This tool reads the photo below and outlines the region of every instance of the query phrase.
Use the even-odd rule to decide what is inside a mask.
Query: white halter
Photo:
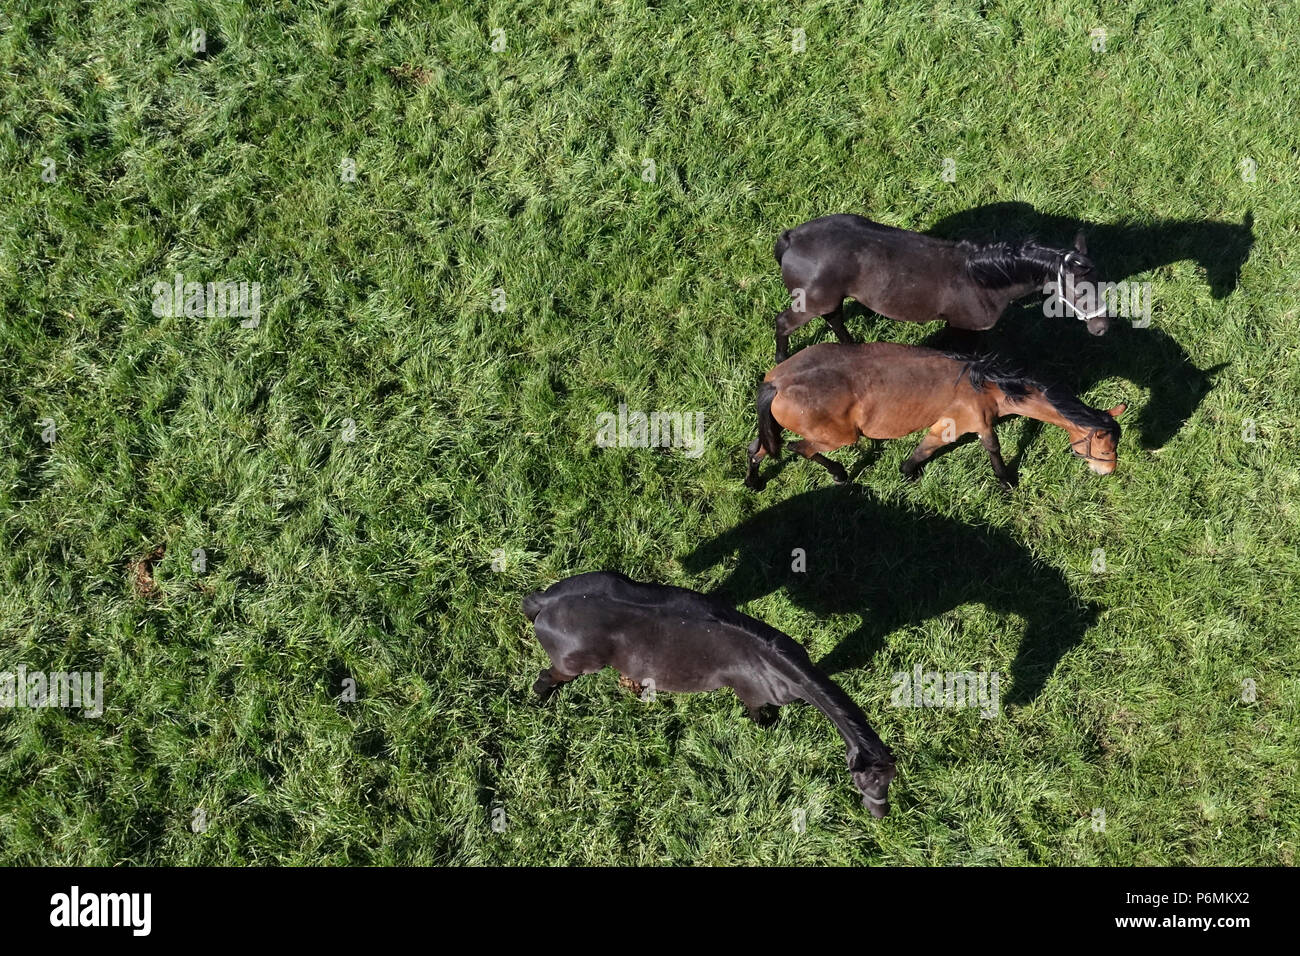
[[[1107,305],[1104,301],[1093,311],[1085,312],[1077,308],[1074,303],[1065,297],[1063,293],[1064,287],[1063,279],[1065,262],[1069,255],[1068,253],[1062,260],[1058,268],[1057,285],[1056,291],[1058,300],[1069,309],[1081,320],[1089,320],[1102,314],[1107,311]]]

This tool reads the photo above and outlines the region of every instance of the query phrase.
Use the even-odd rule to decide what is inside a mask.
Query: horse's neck
[[[1050,264],[1031,259],[1027,260],[1030,267],[1030,277],[1023,282],[1012,287],[1010,301],[1014,301],[1034,293],[1041,294],[1049,281],[1056,282],[1058,275],[1058,268]]]
[[[1031,295],[1040,293],[1047,279],[1036,279],[1038,280],[1021,282],[1000,288],[985,290],[989,295],[990,301],[994,302],[999,314],[1004,309],[1010,304]]]
[[[1015,401],[1011,401],[1004,395],[999,403],[999,414],[1016,415],[1035,419],[1061,428],[1067,432],[1073,439],[1080,430],[1078,426],[1070,422],[1048,399],[1039,388],[1031,388],[1028,395]]]
[[[886,752],[882,741],[870,725],[860,707],[832,680],[809,663],[805,665],[785,660],[783,670],[798,690],[800,697],[817,708],[828,717],[846,742],[850,753],[865,751],[876,757]]]
[[[1034,270],[1033,277],[1036,281],[1032,285],[1041,288],[1048,280],[1055,281],[1060,273],[1067,251],[1051,247],[1039,247],[1046,258],[1033,258],[1029,260]]]
[[[1065,251],[1047,247],[1035,246],[1036,254],[1027,254],[1022,251],[1015,256],[1016,262],[1013,270],[1018,277],[1007,285],[994,285],[985,287],[988,292],[995,293],[998,300],[1014,301],[1042,289],[1049,280],[1055,280],[1059,267],[1059,262],[1064,260]]]

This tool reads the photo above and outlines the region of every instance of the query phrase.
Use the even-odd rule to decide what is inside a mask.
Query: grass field
[[[58,3],[14,0],[0,24],[0,671],[103,671],[105,711],[0,710],[0,862],[8,864],[1294,864],[1300,837],[1300,454],[1300,171],[1293,106],[1300,74],[1300,6],[1278,2],[700,3]],[[837,489],[816,465],[792,461],[758,494],[741,485],[755,386],[772,362],[772,318],[788,301],[771,253],[779,230],[841,210],[944,236],[1028,233],[1064,245],[1081,222],[1105,277],[1152,283],[1152,324],[1095,339],[1030,302],[1007,313],[989,339],[1102,407],[1129,402],[1117,474],[1092,477],[1059,430],[1010,421],[999,430],[1021,487],[1002,494],[977,443],[960,446],[908,486],[897,472],[913,441],[867,443],[832,455],[856,473],[854,490]],[[857,800],[834,728],[811,707],[789,706],[773,729],[755,727],[731,692],[635,699],[608,672],[574,682],[541,707],[528,690],[545,658],[518,606],[523,594],[576,572],[603,569],[717,593],[800,640],[859,703],[899,758],[891,816],[875,822]],[[893,674],[915,669],[1001,673],[1002,712],[889,706]],[[596,447],[597,418],[619,407],[702,413],[705,451]],[[259,281],[261,318],[155,315],[153,286],[180,273],[189,281]],[[864,337],[920,343],[937,327],[890,323],[850,307],[849,328]],[[819,320],[794,335],[794,349],[830,336]]]

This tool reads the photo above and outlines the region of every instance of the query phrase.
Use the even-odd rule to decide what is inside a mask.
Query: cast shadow
[[[1097,609],[1077,599],[1060,571],[1040,563],[1006,531],[969,525],[904,504],[882,505],[862,489],[831,487],[798,495],[762,511],[728,531],[705,542],[680,560],[686,569],[697,575],[736,556],[737,564],[712,594],[737,607],[782,589],[793,603],[821,617],[847,614],[860,615],[863,624],[817,663],[830,674],[867,664],[890,632],[947,612],[965,603],[981,603],[997,615],[1016,614],[1025,620],[1025,631],[1010,670],[1011,687],[1002,696],[1009,704],[1024,704],[1038,696],[1062,656],[1079,642],[1096,617]],[[806,553],[806,572],[792,571],[792,552],[798,547]]]
[[[1213,379],[1225,364],[1199,369],[1175,339],[1157,327],[1136,328],[1128,320],[1113,320],[1105,336],[1090,335],[1082,321],[1044,316],[1039,303],[1021,307],[1013,306],[994,328],[980,333],[939,328],[922,343],[929,347],[972,354],[995,354],[1009,367],[1020,369],[1040,381],[1059,383],[1082,397],[1099,383],[1116,377],[1150,393],[1144,403],[1119,419],[1126,437],[1134,435],[1142,448],[1161,448],[1184,426],[1213,387]],[[1113,393],[1094,399],[1106,407],[1121,401],[1131,405],[1141,396],[1121,383]],[[1021,452],[1044,428],[1040,421],[1027,420]]]
[[[1222,299],[1234,291],[1254,241],[1252,212],[1246,212],[1241,223],[1185,219],[1142,222],[1091,223],[1070,217],[1039,212],[1026,202],[1003,202],[983,205],[948,216],[932,225],[925,233],[944,239],[957,240],[991,241],[1033,237],[1045,243],[1068,248],[1081,228],[1087,239],[1088,254],[1098,266],[1103,281],[1116,282],[1181,260],[1194,260],[1204,271],[1213,298]]]
[[[940,328],[922,344],[967,353],[995,353],[1039,379],[1059,383],[1082,395],[1109,378],[1122,378],[1151,393],[1136,415],[1120,418],[1126,433],[1136,435],[1142,448],[1161,448],[1183,427],[1212,388],[1213,377],[1223,366],[1200,370],[1177,341],[1153,324],[1141,329],[1128,319],[1113,319],[1106,336],[1092,336],[1080,321],[1045,315],[1039,296],[1011,306],[993,329],[978,334]],[[1087,237],[1089,255],[1097,264],[1104,282],[1118,282],[1174,262],[1192,258],[1204,269],[1212,296],[1222,298],[1233,292],[1254,242],[1252,213],[1245,213],[1242,224],[1201,220],[1166,220],[1150,223],[1090,223],[1070,217],[1041,213],[1025,202],[1003,202],[976,207],[939,220],[926,232],[945,239],[996,240],[1032,236],[1053,245],[1068,246],[1081,228]],[[1030,421],[1014,466],[1044,425]],[[1102,400],[1107,404],[1134,399],[1120,391]]]

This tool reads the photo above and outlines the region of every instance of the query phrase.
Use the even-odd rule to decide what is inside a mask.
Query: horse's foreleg
[[[1001,456],[1000,445],[996,432],[990,424],[986,430],[979,433],[981,443],[988,454],[995,474],[1004,489],[1010,490],[1016,486],[1017,480],[1015,475],[1006,465]]]
[[[948,427],[945,422],[934,426],[921,441],[912,454],[900,467],[900,471],[904,478],[910,481],[914,481],[918,479],[922,470],[927,462],[942,449],[951,443],[943,438],[943,431]]]

